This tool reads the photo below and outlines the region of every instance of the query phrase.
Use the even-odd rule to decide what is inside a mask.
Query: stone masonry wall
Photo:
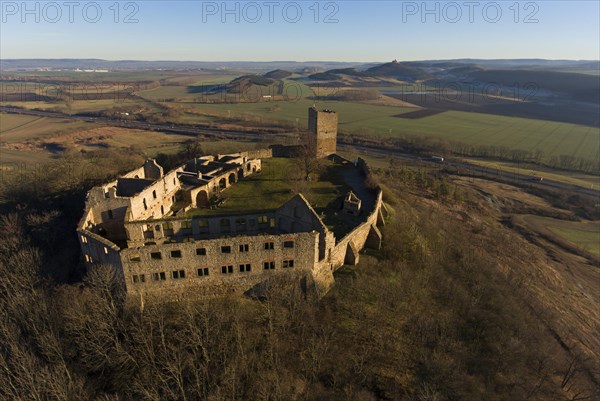
[[[367,243],[369,235],[372,230],[377,230],[377,224],[378,218],[382,204],[382,191],[379,189],[374,210],[370,213],[365,221],[341,239],[332,247],[330,255],[326,258],[320,261],[315,268],[314,278],[318,294],[325,294],[334,284],[333,272],[343,266],[346,261],[346,255],[349,246],[354,250],[361,251]],[[357,257],[355,263],[359,262]]]
[[[309,144],[313,153],[318,158],[323,158],[336,152],[337,133],[338,123],[338,116],[336,112],[326,110],[318,111],[314,108],[309,108],[309,114],[308,125],[312,138],[310,138]]]
[[[227,237],[193,242],[157,245],[121,250],[121,259],[128,296],[136,299],[141,296],[171,295],[195,288],[202,295],[209,295],[213,293],[225,293],[236,289],[247,290],[271,276],[297,271],[311,276],[317,257],[318,232],[288,234]],[[264,262],[273,263],[273,268],[264,269]],[[225,265],[225,274],[221,269]],[[185,272],[181,279],[181,271]],[[290,267],[284,267],[286,262]],[[293,266],[289,265],[293,260]]]

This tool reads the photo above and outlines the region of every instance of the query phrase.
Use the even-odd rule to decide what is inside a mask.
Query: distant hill
[[[247,91],[251,86],[269,86],[279,81],[273,79],[258,75],[244,75],[234,79],[227,84],[219,85],[212,90],[222,91],[228,93],[243,93]]]
[[[569,95],[576,100],[598,103],[600,103],[600,76],[583,74],[552,71],[518,70],[488,70],[472,67],[469,69],[465,68],[464,74],[472,80],[479,82],[496,84],[510,87],[517,86],[521,88],[528,86],[547,91],[562,93]]]
[[[323,71],[323,69],[318,67],[306,67],[296,70],[295,72],[302,75],[306,75],[313,74]]]
[[[424,80],[432,77],[431,75],[422,69],[408,65],[408,64],[398,62],[395,60],[392,62],[370,68],[365,71],[366,75],[373,77],[389,77],[404,81],[411,81]]]
[[[196,70],[200,69],[221,70],[257,70],[268,71],[278,69],[308,73],[353,67],[363,71],[375,67],[380,67],[382,63],[313,61],[302,62],[286,61],[257,62],[251,61],[213,61],[209,62],[199,61],[158,60],[154,61],[130,60],[74,59],[9,59],[1,58],[0,63],[1,72],[21,70],[52,69],[107,69],[115,71],[125,70],[129,71],[142,70]],[[462,65],[477,65],[487,69],[526,69],[568,71],[574,72],[581,71],[598,71],[600,67],[600,62],[596,60],[561,60],[527,59],[452,59],[448,60],[430,60],[403,62],[397,64],[419,69],[424,68],[453,68]]]
[[[310,75],[308,79],[315,80],[326,80],[331,81],[340,79],[344,76],[359,78],[390,78],[398,80],[411,82],[428,79],[432,77],[428,72],[420,68],[411,66],[406,63],[402,63],[395,61],[371,67],[362,71],[355,68],[332,69],[325,72]]]
[[[292,75],[292,72],[280,69],[276,69],[268,72],[263,75],[264,77],[274,79],[283,79],[288,77]]]
[[[449,69],[447,72],[453,74],[471,74],[476,72],[483,71],[483,69],[479,67],[470,65],[463,65],[465,66],[461,66]]]
[[[106,69],[114,71],[169,70],[200,70],[204,69],[217,70],[259,70],[266,71],[278,69],[294,71],[304,68],[310,68],[323,70],[361,65],[361,62],[344,62],[312,61],[306,62],[284,61],[257,62],[253,61],[188,61],[166,60],[147,61],[143,60],[115,60],[89,59],[7,59],[1,58],[0,63],[1,72],[9,71],[47,69],[65,69],[69,70],[78,69]]]

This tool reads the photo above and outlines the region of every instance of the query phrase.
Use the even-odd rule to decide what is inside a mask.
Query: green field
[[[216,84],[226,83],[237,77],[236,75],[206,75],[205,77],[199,76],[175,78],[167,80],[166,84],[159,86],[161,87],[136,92],[136,95],[151,100],[156,101],[162,99],[170,99],[168,98],[180,99],[184,101],[192,101],[196,98],[203,96],[199,93],[190,93],[189,86],[209,86]]]
[[[580,186],[585,188],[600,189],[600,177],[593,175],[581,173],[551,169],[537,165],[528,163],[516,163],[492,161],[478,159],[468,158],[464,160],[470,163],[512,173],[535,176],[540,176],[546,179]]]
[[[21,169],[21,167],[32,168],[32,166],[40,165],[46,163],[51,160],[51,154],[47,152],[36,152],[17,150],[0,148],[0,170],[10,170],[12,171]]]
[[[161,104],[183,112],[169,117],[170,121],[191,124],[209,122],[216,119],[246,120],[267,126],[277,122],[285,122],[285,126],[307,129],[307,107],[314,106],[336,110],[340,115],[339,129],[341,133],[398,138],[435,138],[472,147],[503,148],[532,152],[541,151],[545,162],[552,157],[571,156],[594,161],[600,159],[600,128],[574,124],[463,111],[448,111],[419,118],[400,118],[396,116],[415,111],[415,108],[331,100],[325,101],[315,93],[332,90],[316,87],[312,89],[300,82],[288,79],[284,80],[284,101],[279,94],[268,102],[263,98],[251,100],[264,91],[270,95],[273,88],[254,86],[247,95],[230,94],[226,96],[221,94],[205,95],[201,93],[189,93],[193,86],[228,82],[242,73],[232,71],[222,72],[157,72],[97,73],[58,72],[31,74],[38,77],[59,78],[74,77],[96,83],[101,77],[106,82],[161,80],[162,86],[136,93],[144,99],[74,101],[68,106],[63,103],[29,102],[11,103],[16,106],[47,109],[59,108],[69,113],[96,112],[118,106],[138,106],[151,110],[149,114],[164,114]],[[400,89],[407,91],[407,87],[373,87],[382,91]],[[233,103],[218,103],[226,98]],[[172,100],[158,105],[157,100]]]
[[[328,102],[316,102],[317,107],[335,109],[339,114],[340,121],[339,128],[341,132],[368,135],[399,137],[432,137],[474,146],[498,146],[529,151],[541,150],[546,156],[569,155],[594,160],[600,156],[600,128],[591,127],[573,124],[469,112],[449,111],[418,119],[404,119],[393,116],[415,110],[410,108],[330,101]],[[269,120],[282,120],[295,124],[297,118],[300,129],[306,127],[306,109],[316,103],[311,100],[303,99],[295,102],[239,103],[235,104],[189,104],[195,109],[213,114],[232,115],[257,115]]]
[[[600,256],[600,221],[585,221],[581,222],[560,220],[541,216],[526,215],[522,217],[526,224],[534,230],[544,233],[549,232],[568,244],[574,246],[597,256]]]

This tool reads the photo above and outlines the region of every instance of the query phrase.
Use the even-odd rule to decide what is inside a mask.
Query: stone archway
[[[230,173],[228,177],[228,181],[230,186],[234,184],[236,181],[236,174],[234,173]]]
[[[227,186],[227,182],[226,178],[221,178],[219,181],[219,186],[221,189],[225,189]]]
[[[237,181],[241,180],[243,177],[244,176],[243,169],[240,169],[238,172]]]
[[[202,190],[198,192],[196,196],[196,207],[203,207],[207,205],[209,197],[207,192],[203,190]]]

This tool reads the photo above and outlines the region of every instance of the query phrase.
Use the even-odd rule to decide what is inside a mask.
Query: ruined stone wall
[[[145,175],[145,171],[144,166],[142,166],[140,167],[122,175],[123,178],[146,178]]]
[[[128,247],[141,247],[147,242],[153,242],[160,244],[170,240],[176,240],[180,241],[186,238],[205,238],[226,235],[238,235],[255,234],[271,230],[276,226],[275,213],[273,211],[262,213],[221,216],[206,216],[175,218],[155,219],[129,222],[125,223],[128,240]]]
[[[241,153],[245,156],[249,159],[261,159],[272,158],[273,156],[273,150],[270,148],[264,148],[266,149],[261,149],[251,150],[244,152]]]
[[[180,184],[177,175],[178,170],[173,170],[162,177],[131,198],[131,203],[127,220],[139,220],[162,216],[169,211],[175,201],[175,194],[180,188]]]
[[[294,158],[298,157],[303,154],[304,150],[304,146],[302,145],[271,145],[271,149],[272,151],[273,157]],[[306,140],[307,141],[304,145],[308,145],[308,141],[309,141],[312,140],[312,135],[307,133],[303,133],[304,136],[310,136],[311,138]]]
[[[382,191],[378,191],[375,207],[364,222],[338,241],[302,195],[297,195],[277,210],[252,214],[187,218],[164,218],[175,201],[175,195],[180,189],[179,168],[168,173],[132,197],[116,197],[116,181],[89,191],[85,212],[78,230],[82,252],[88,266],[99,263],[115,265],[119,270],[129,298],[141,303],[145,298],[167,296],[171,298],[190,292],[206,297],[231,291],[245,291],[272,277],[297,277],[306,289],[322,297],[334,284],[333,272],[345,263],[354,264],[358,262],[359,252],[366,246],[377,248],[381,245],[381,234],[376,226],[382,223]],[[248,160],[247,155],[239,153],[240,167],[209,177],[208,183],[188,192],[194,205],[199,191],[207,191],[209,196],[231,185],[243,177],[261,170],[261,159]],[[145,168],[135,170],[127,174],[130,178],[162,175],[162,168],[154,163],[145,163]],[[88,230],[98,225],[108,230],[110,239],[127,239],[127,248],[121,249],[109,240]],[[370,173],[364,160],[359,159],[358,166],[367,177]],[[319,132],[322,121],[314,119],[314,128]]]
[[[371,170],[365,160],[359,157],[357,160],[357,166],[362,172],[365,177],[367,177],[371,175]]]
[[[286,275],[298,271],[311,276],[317,255],[318,232],[275,235],[267,235],[227,237],[193,242],[147,246],[140,249],[134,248],[121,250],[121,258],[128,296],[136,300],[140,297],[164,294],[169,296],[190,289],[196,289],[203,296],[226,293],[234,288],[246,290],[274,275]],[[293,261],[293,267],[284,267],[285,261]],[[265,269],[264,262],[273,263],[273,268]],[[225,265],[225,274],[221,269]],[[181,271],[185,272],[181,279]]]
[[[96,225],[100,227],[106,232],[106,236],[114,241],[122,240],[126,240],[126,235],[123,225],[130,202],[129,198],[116,197],[115,192],[116,180],[115,182],[104,186],[93,188],[88,194],[86,202],[86,211],[79,226],[85,228]]]
[[[366,247],[369,235],[381,235],[377,227],[379,214],[381,213],[382,201],[382,191],[379,189],[374,210],[370,213],[365,222],[361,224],[337,242],[332,254],[332,263],[334,266],[334,270],[340,267],[344,264],[346,255],[348,251],[348,247],[350,243],[352,248],[359,251]]]
[[[78,229],[77,232],[82,252],[82,256],[87,265],[99,264],[114,265],[119,271],[122,270],[120,251],[119,247],[110,241],[85,229]]]
[[[293,232],[305,230],[316,230],[319,234],[319,260],[323,259],[326,255],[327,243],[326,239],[329,232],[317,214],[306,199],[300,193],[277,210],[276,216],[280,230]]]

